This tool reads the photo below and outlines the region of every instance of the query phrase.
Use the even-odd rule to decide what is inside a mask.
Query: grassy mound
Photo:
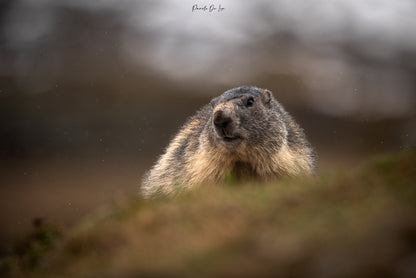
[[[148,201],[138,200],[118,200],[111,207],[87,218],[57,241],[51,251],[47,252],[36,267],[18,271],[12,267],[9,273],[38,277],[416,277],[416,151],[412,150],[395,156],[379,158],[356,169],[321,175],[307,179],[286,179],[273,184],[240,184],[224,187],[212,187],[200,189],[176,199]]]

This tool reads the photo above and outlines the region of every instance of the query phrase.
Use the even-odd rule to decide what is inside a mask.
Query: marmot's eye
[[[249,98],[246,103],[246,106],[249,107],[253,106],[254,103],[254,99],[253,98]]]

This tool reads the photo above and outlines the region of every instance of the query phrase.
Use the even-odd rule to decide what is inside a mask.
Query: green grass
[[[120,200],[82,221],[64,236],[56,238],[55,243],[37,258],[36,267],[8,271],[11,276],[16,273],[24,273],[25,277],[234,277],[414,277],[416,261],[416,151],[412,150],[397,155],[381,157],[356,168],[318,175],[312,178],[286,179],[270,184],[234,184],[229,186],[201,188],[174,199],[146,201],[135,198]]]

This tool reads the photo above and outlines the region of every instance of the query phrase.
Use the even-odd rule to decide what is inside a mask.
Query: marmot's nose
[[[218,128],[226,128],[232,121],[231,117],[222,111],[216,111],[214,115],[214,125]]]

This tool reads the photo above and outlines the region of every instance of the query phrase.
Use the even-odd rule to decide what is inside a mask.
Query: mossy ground
[[[64,236],[57,237],[53,245],[36,260],[36,264],[22,270],[19,254],[3,262],[3,270],[8,272],[9,276],[40,277],[416,277],[416,150],[410,150],[397,155],[381,157],[356,168],[318,175],[311,178],[287,179],[270,184],[235,184],[223,187],[205,187],[173,199],[145,201],[134,198],[116,201],[110,206],[82,221]]]

